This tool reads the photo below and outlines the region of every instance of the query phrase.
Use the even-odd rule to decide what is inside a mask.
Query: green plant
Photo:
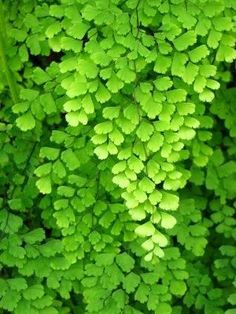
[[[232,64],[236,58],[235,41],[235,20],[236,4],[234,0],[126,0],[65,0],[57,1],[25,0],[13,1],[0,1],[0,99],[1,103],[0,118],[0,191],[1,199],[0,222],[1,237],[0,248],[1,290],[0,311],[27,314],[50,313],[175,314],[182,313],[235,314],[235,277],[236,259],[234,243],[235,239],[235,189],[236,171],[234,87],[229,85],[232,80]]]

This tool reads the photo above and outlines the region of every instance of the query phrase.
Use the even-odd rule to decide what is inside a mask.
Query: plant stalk
[[[11,72],[9,68],[7,63],[7,59],[5,54],[6,40],[6,31],[4,17],[4,13],[2,1],[0,0],[0,64],[2,71],[5,75],[7,83],[9,87],[11,97],[14,104],[16,104],[18,101],[16,82],[14,76]]]

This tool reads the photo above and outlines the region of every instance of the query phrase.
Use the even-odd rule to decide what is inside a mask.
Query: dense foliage
[[[235,238],[236,178],[236,90],[233,81],[236,33],[236,0],[225,0],[6,0],[0,2],[0,239],[0,313],[33,314],[79,313],[97,314],[236,314],[235,278],[236,258]]]

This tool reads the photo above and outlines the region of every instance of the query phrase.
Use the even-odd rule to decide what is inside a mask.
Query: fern
[[[202,313],[233,314],[235,310],[235,230],[235,116],[234,101],[235,87],[229,87],[233,80],[231,68],[236,58],[235,41],[235,0],[168,0],[97,0],[92,3],[86,0],[36,1],[27,0],[13,1],[0,1],[0,119],[0,205],[0,237],[0,311],[21,314],[53,313],[154,314]]]

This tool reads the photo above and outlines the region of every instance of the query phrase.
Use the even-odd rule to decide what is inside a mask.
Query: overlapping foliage
[[[1,199],[0,222],[1,237],[0,248],[0,305],[1,313],[32,314],[76,313],[127,314],[178,314],[182,313],[235,314],[235,279],[236,257],[235,251],[236,139],[235,87],[230,86],[232,65],[236,58],[235,43],[236,2],[232,0],[63,0],[57,1],[25,0],[1,2],[0,63],[0,119],[0,187]]]

